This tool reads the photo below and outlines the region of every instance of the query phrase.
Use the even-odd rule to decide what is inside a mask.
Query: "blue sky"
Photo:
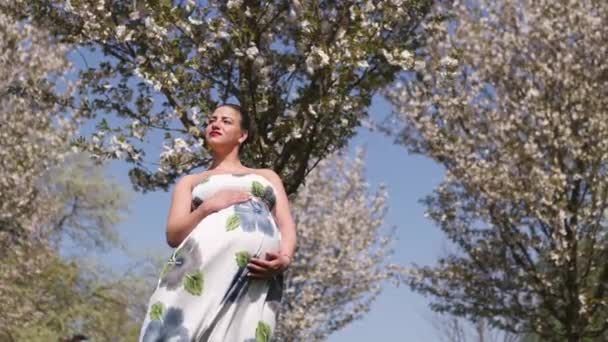
[[[444,240],[439,230],[429,221],[423,217],[424,209],[418,200],[431,192],[433,188],[439,184],[443,176],[442,168],[426,157],[408,154],[404,147],[393,144],[391,139],[379,133],[360,128],[357,135],[351,142],[349,148],[351,152],[357,147],[366,147],[366,176],[373,189],[383,182],[389,190],[389,208],[385,223],[387,227],[394,225],[397,229],[392,262],[403,265],[420,264],[433,264],[439,255]],[[437,339],[430,321],[431,313],[423,296],[412,292],[405,286],[395,287],[390,284],[386,284],[382,293],[364,318],[354,322],[329,337],[328,342],[367,342],[375,339],[383,341],[433,341]],[[165,257],[169,254],[170,249],[165,242],[164,230],[170,198],[170,192],[157,191],[145,194],[138,193],[132,194],[131,215],[117,227],[124,240],[135,252],[152,253]],[[126,188],[131,189],[127,174],[128,164],[121,162],[114,162],[109,169],[110,175]],[[371,108],[372,117],[383,117],[390,112],[389,103],[377,96]],[[128,261],[121,252],[112,252],[102,258],[116,268]]]
[[[351,142],[350,149],[362,146],[366,146],[366,174],[369,183],[373,186],[383,183],[387,185],[389,196],[389,209],[384,223],[388,226],[397,226],[396,239],[393,245],[395,252],[392,261],[400,265],[423,264],[433,264],[439,255],[443,239],[438,228],[434,227],[431,222],[424,218],[424,207],[417,201],[431,192],[434,187],[439,184],[443,176],[442,168],[430,159],[419,155],[408,154],[404,147],[393,144],[391,139],[381,134],[360,129],[358,134]],[[360,342],[373,340],[386,341],[432,341],[436,340],[432,326],[428,320],[430,314],[426,299],[405,286],[396,287],[388,283],[366,316],[332,335],[329,342]],[[390,110],[390,106],[383,100],[376,98],[371,109],[372,117],[384,117]]]

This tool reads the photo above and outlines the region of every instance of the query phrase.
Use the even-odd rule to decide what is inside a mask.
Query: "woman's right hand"
[[[221,190],[210,198],[204,202],[207,208],[212,212],[216,212],[235,204],[248,201],[252,198],[252,194],[248,192],[235,190]]]
[[[192,211],[192,187],[196,179],[193,179],[191,175],[187,175],[179,180],[173,193],[172,202],[167,223],[166,235],[169,246],[176,248],[204,218],[208,215],[232,205],[249,200],[253,195],[245,191],[229,190],[223,190],[215,194],[196,207],[196,209]]]

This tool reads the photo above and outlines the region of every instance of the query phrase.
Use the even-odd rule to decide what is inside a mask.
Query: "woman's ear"
[[[241,136],[238,140],[241,145],[248,137],[248,133],[247,131],[243,131],[243,132]]]

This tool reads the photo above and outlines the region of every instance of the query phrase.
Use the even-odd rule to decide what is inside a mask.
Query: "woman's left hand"
[[[247,266],[249,270],[248,276],[255,278],[271,278],[287,269],[291,262],[288,256],[272,252],[266,252],[266,260],[258,258],[251,258]]]

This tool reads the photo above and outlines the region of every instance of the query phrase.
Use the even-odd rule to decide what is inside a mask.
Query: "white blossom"
[[[233,9],[237,8],[237,9],[241,7],[242,3],[242,0],[228,0],[227,5],[228,9]]]
[[[252,59],[255,59],[258,54],[259,54],[259,51],[256,46],[252,46],[248,48],[245,53],[246,53],[247,56]]]
[[[53,44],[48,32],[34,27],[26,22],[16,22],[0,12],[0,64],[0,152],[0,223],[1,227],[0,239],[4,238],[5,233],[17,228],[29,230],[26,232],[13,232],[19,234],[40,234],[39,227],[36,223],[37,218],[47,216],[56,208],[56,204],[44,197],[44,193],[37,182],[52,168],[62,163],[72,153],[66,142],[73,138],[76,131],[76,121],[62,112],[65,108],[54,99],[60,100],[69,95],[74,86],[61,77],[71,70],[71,66],[66,57],[67,47],[59,44]],[[58,92],[50,86],[49,79],[53,79],[66,90],[65,93]],[[35,204],[44,200],[45,205]]]
[[[316,46],[313,46],[310,51],[310,53],[306,59],[306,64],[307,70],[311,75],[317,69],[321,68],[329,64],[330,58],[328,54],[320,48]]]
[[[331,333],[363,315],[380,292],[385,281],[393,279],[392,266],[387,265],[392,235],[385,236],[380,233],[387,204],[387,193],[383,187],[372,193],[365,179],[364,166],[365,155],[360,149],[352,160],[342,155],[336,155],[320,164],[307,178],[306,184],[298,193],[293,203],[293,210],[298,232],[298,248],[292,265],[286,275],[286,282],[282,310],[278,319],[277,339],[284,342],[297,341],[323,341]]]
[[[120,157],[135,165],[129,177],[139,190],[165,187],[181,173],[209,164],[209,152],[196,146],[201,138],[200,119],[188,112],[190,107],[199,106],[210,112],[220,99],[243,104],[256,119],[266,123],[246,155],[252,162],[279,168],[278,172],[288,179],[287,189],[291,193],[295,192],[311,166],[301,164],[310,161],[312,165],[346,143],[358,125],[370,122],[367,118],[371,97],[391,82],[400,71],[411,69],[414,58],[410,56],[419,23],[428,11],[427,5],[405,11],[392,1],[356,1],[316,3],[292,0],[284,3],[248,2],[245,9],[242,1],[204,2],[137,1],[127,4],[105,1],[101,12],[96,9],[98,2],[72,1],[71,7],[50,6],[41,0],[18,0],[0,4],[0,10],[22,18],[32,18],[32,23],[48,27],[80,53],[91,48],[99,53],[96,60],[75,73],[81,82],[78,89],[81,94],[95,94],[95,101],[85,96],[75,98],[74,108],[93,120],[92,125],[109,134],[102,136],[91,133],[79,145],[95,155],[98,160]],[[139,160],[144,155],[142,142],[149,133],[164,136],[168,149],[146,154],[147,160]],[[172,140],[178,136],[191,145],[191,152],[171,153]],[[319,134],[314,122],[323,122],[324,129],[333,134]],[[111,141],[111,136],[116,136],[132,148]],[[315,106],[315,121],[308,111],[309,104]],[[160,164],[160,170],[151,170],[144,165]],[[78,61],[89,56],[85,54],[74,56]],[[104,120],[117,124],[112,127],[102,124]],[[131,123],[135,120],[141,122],[142,129]],[[343,20],[352,15],[347,28]],[[403,37],[402,32],[411,32],[411,36]]]
[[[429,44],[418,51],[413,69],[419,77],[404,76],[388,93],[400,124],[399,139],[412,151],[425,154],[441,164],[447,172],[444,180],[425,201],[427,214],[442,230],[453,244],[454,250],[434,266],[418,267],[407,270],[406,277],[413,289],[433,296],[433,309],[475,319],[487,319],[493,326],[519,333],[533,333],[544,338],[573,341],[606,339],[606,330],[591,322],[604,321],[607,309],[602,275],[608,264],[603,252],[606,244],[606,211],[608,204],[608,132],[606,72],[608,68],[608,52],[606,48],[608,1],[476,0],[435,7],[436,11],[454,20],[424,24]]]

